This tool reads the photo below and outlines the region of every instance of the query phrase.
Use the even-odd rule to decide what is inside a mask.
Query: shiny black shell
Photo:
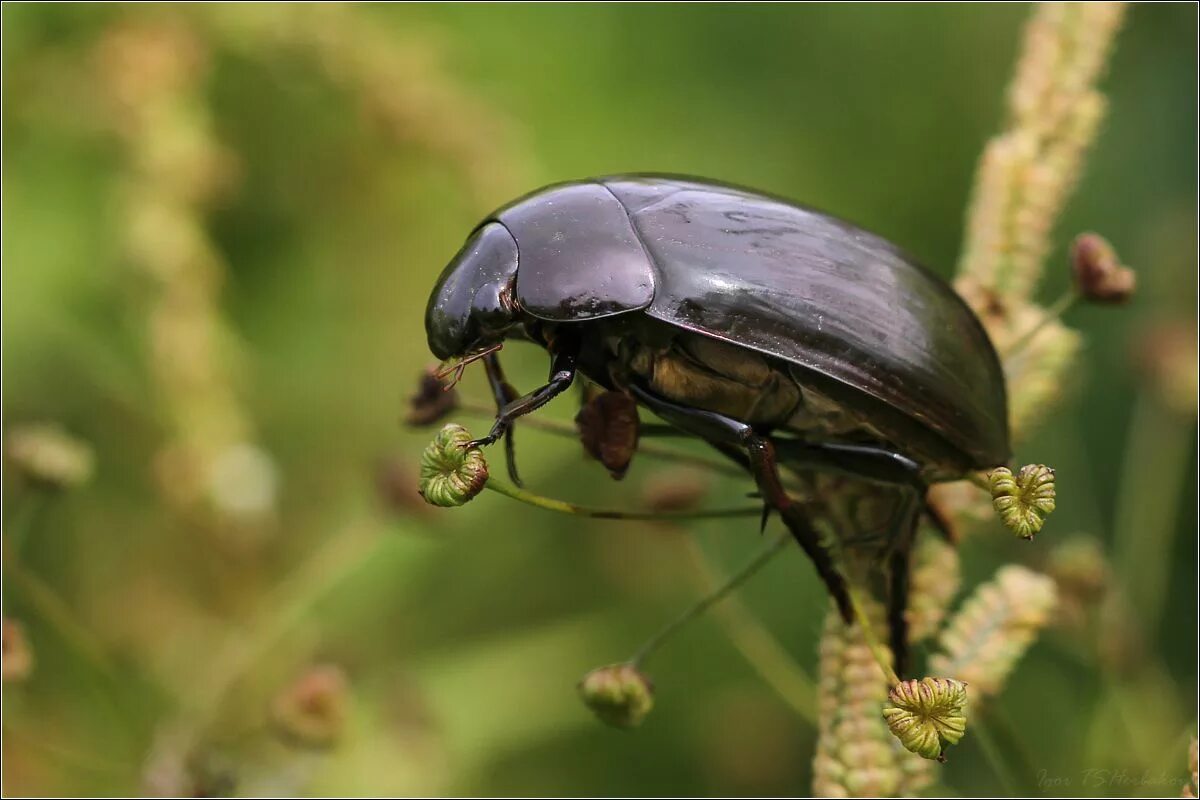
[[[641,313],[666,325],[748,348],[788,364],[797,382],[817,381],[828,392],[881,420],[880,428],[916,442],[915,449],[963,468],[985,468],[1006,462],[1010,456],[1004,376],[994,348],[976,316],[946,282],[913,261],[890,242],[836,218],[749,190],[687,177],[660,175],[627,175],[562,184],[540,190],[497,211],[491,218],[506,227],[517,243],[516,300],[526,313],[550,322],[567,323]]]

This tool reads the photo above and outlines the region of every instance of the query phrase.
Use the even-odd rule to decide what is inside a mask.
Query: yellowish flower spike
[[[836,609],[831,609],[827,615],[819,649],[818,738],[813,764],[812,794],[818,797],[916,797],[934,780],[934,764],[907,751],[891,733],[880,711],[887,701],[888,682],[875,660],[861,624],[845,625]],[[865,611],[872,622],[877,636],[885,635],[884,606],[870,598],[864,598]]]
[[[488,466],[483,454],[479,449],[465,447],[473,439],[466,429],[459,425],[451,423],[443,427],[422,453],[420,469],[420,495],[430,504],[443,507],[453,507],[463,505],[483,490],[488,478]]]
[[[944,746],[956,744],[966,732],[967,684],[953,679],[926,677],[919,680],[903,681],[892,688],[888,696],[889,705],[883,709],[883,715],[891,731],[908,750],[927,759],[945,761]]]
[[[631,664],[621,663],[598,668],[588,673],[579,683],[579,692],[584,702],[600,720],[614,727],[631,728],[639,725],[653,708],[653,686],[649,679]]]
[[[998,694],[1021,658],[1032,644],[1038,633],[1049,621],[1057,603],[1057,594],[1053,580],[1019,565],[1008,565],[998,570],[994,578],[978,587],[949,622],[939,637],[939,651],[929,658],[929,669],[937,674],[953,675],[969,683],[976,701]]]
[[[1002,467],[994,469],[989,475],[988,481],[993,500],[993,507],[1006,526],[1022,539],[1032,539],[1041,529],[1047,516],[1055,510],[1056,496],[1054,470],[1044,465],[1025,465],[1015,476],[1009,469]]]

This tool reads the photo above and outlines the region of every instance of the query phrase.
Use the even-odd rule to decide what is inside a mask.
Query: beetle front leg
[[[666,421],[691,434],[702,438],[722,451],[731,454],[736,448],[745,455],[745,463],[758,486],[767,507],[777,511],[797,542],[809,557],[836,604],[844,621],[850,625],[853,620],[853,611],[845,579],[836,566],[830,552],[820,540],[820,536],[800,504],[791,499],[782,484],[775,456],[775,446],[770,438],[758,434],[746,423],[718,414],[675,404],[654,395],[635,385],[629,387],[638,400]]]
[[[547,384],[525,395],[508,402],[501,408],[487,437],[467,443],[467,447],[472,448],[490,445],[502,437],[516,419],[540,408],[569,387],[575,378],[577,354],[573,348],[554,353],[549,379]]]

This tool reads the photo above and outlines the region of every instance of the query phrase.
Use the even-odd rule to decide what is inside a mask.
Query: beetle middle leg
[[[707,441],[725,453],[731,453],[735,447],[745,455],[747,465],[768,507],[778,512],[795,539],[809,557],[847,624],[853,622],[853,611],[844,577],[838,570],[831,555],[801,505],[790,498],[782,484],[775,456],[775,446],[771,439],[756,432],[747,424],[719,414],[676,404],[656,396],[634,384],[629,387],[638,400],[665,420],[683,430]]]

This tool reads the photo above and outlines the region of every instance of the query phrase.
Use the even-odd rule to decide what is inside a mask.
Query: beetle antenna
[[[443,366],[435,373],[435,377],[442,381],[449,376],[453,375],[452,379],[444,386],[444,390],[448,390],[454,387],[462,378],[466,367],[473,362],[498,351],[503,348],[503,341],[482,350],[463,357],[457,361]]]

